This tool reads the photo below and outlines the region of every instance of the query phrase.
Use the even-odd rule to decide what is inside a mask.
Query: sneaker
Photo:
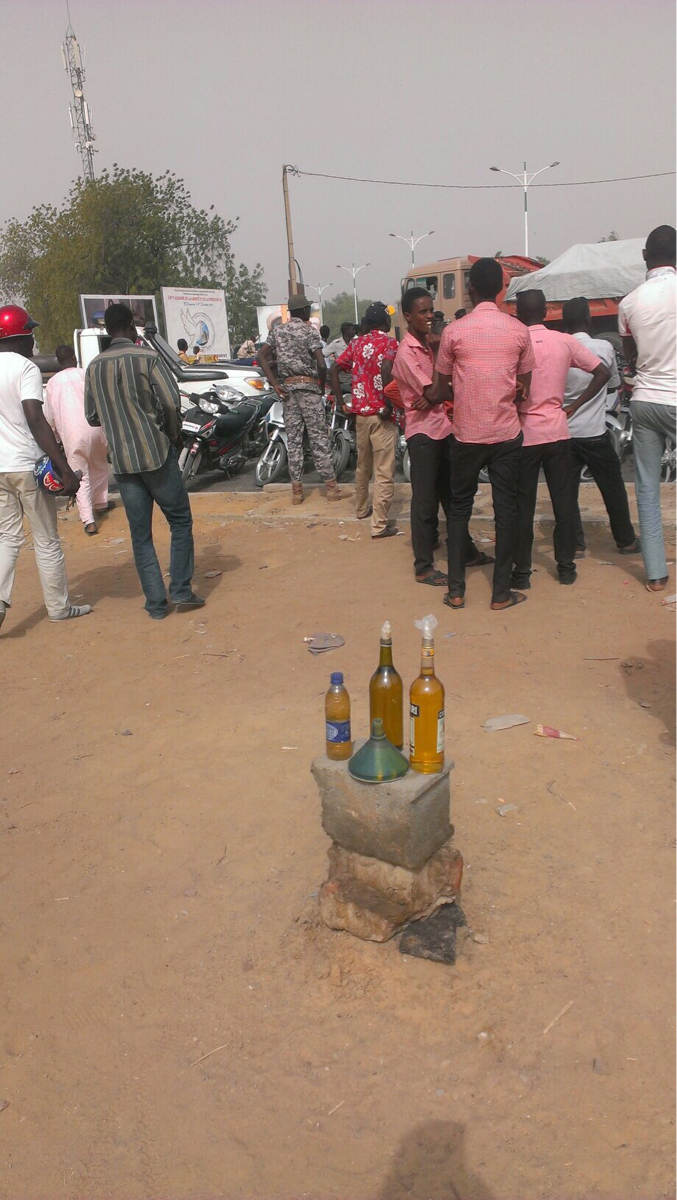
[[[58,616],[49,617],[49,621],[60,621],[79,617],[87,615],[93,611],[92,606],[88,605],[75,606],[71,604],[67,610]]]
[[[206,603],[205,599],[192,592],[189,599],[184,601],[180,601],[176,603],[176,612],[182,612],[191,611],[203,607]]]

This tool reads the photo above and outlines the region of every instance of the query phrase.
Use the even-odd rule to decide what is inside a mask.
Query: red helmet
[[[7,305],[0,308],[0,339],[24,336],[29,336],[38,323],[32,320],[29,314],[23,307],[16,305]]]

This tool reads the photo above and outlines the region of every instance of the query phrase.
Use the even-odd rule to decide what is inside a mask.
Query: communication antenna
[[[69,107],[69,118],[77,149],[82,161],[82,173],[85,180],[90,181],[94,179],[94,167],[93,156],[96,151],[94,147],[95,135],[93,131],[91,110],[84,97],[85,72],[84,67],[84,48],[81,49],[71,24],[68,6],[68,25],[65,40],[61,47],[64,69],[70,77],[73,99]]]

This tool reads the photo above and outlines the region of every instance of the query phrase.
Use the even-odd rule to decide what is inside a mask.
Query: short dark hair
[[[122,303],[113,303],[106,308],[104,316],[104,322],[107,334],[112,337],[120,332],[134,326],[134,319],[132,311],[128,306]]]
[[[185,353],[188,349],[188,344],[186,339],[178,339],[177,343],[177,347],[179,351]]]
[[[413,287],[404,292],[402,299],[401,305],[403,313],[410,314],[413,310],[414,304],[416,300],[425,298],[432,299],[430,292],[426,289],[421,287]]]
[[[481,299],[493,300],[500,293],[504,286],[503,269],[496,259],[484,257],[477,260],[472,266],[469,273],[469,283]]]
[[[320,327],[320,335],[325,341],[329,337],[330,331],[330,327],[325,324]]]
[[[56,358],[59,363],[62,364],[70,359],[75,359],[76,357],[73,347],[65,344],[59,344],[56,348],[54,352]]]
[[[562,316],[563,322],[566,328],[572,328],[587,323],[590,316],[590,310],[588,300],[584,297],[576,297],[565,301],[562,307]]]
[[[517,293],[516,304],[517,310],[517,314],[520,319],[526,318],[538,324],[538,318],[544,318],[547,312],[547,302],[544,292],[540,289],[527,289]]]
[[[646,245],[646,255],[648,260],[665,263],[669,265],[675,263],[677,253],[676,246],[676,231],[674,227],[667,225],[662,225],[651,231],[647,238]]]
[[[465,308],[461,308],[456,310],[454,314],[455,319],[458,320],[462,318],[466,315],[467,310]]]
[[[340,327],[341,334],[344,335],[346,331],[352,329],[356,329],[355,322],[351,321],[343,322]]]

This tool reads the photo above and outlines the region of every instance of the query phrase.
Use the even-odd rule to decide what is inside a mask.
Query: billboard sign
[[[174,350],[180,338],[188,343],[188,353],[192,354],[196,346],[202,355],[218,355],[230,358],[231,354],[225,293],[222,289],[203,289],[172,287],[162,287],[162,296],[165,318],[167,340]]]

